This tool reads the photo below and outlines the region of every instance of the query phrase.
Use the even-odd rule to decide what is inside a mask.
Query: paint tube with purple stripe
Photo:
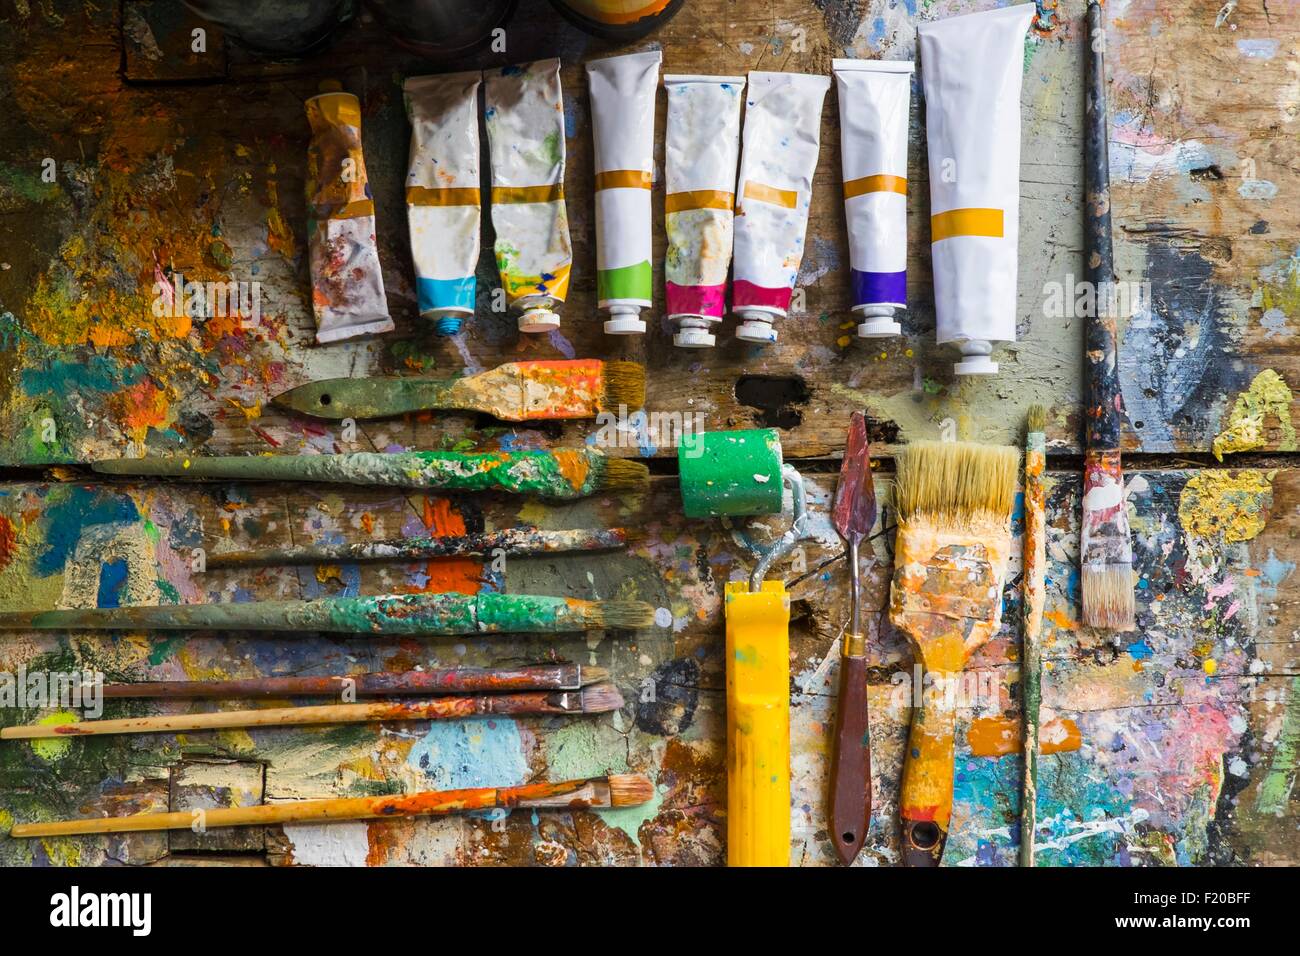
[[[906,308],[907,210],[907,156],[912,66],[911,62],[835,59],[833,63],[839,102],[844,200],[849,239],[852,309],[863,318],[857,329],[858,337],[873,338],[900,334],[900,327],[893,317],[896,310]]]
[[[588,63],[594,142],[598,306],[610,315],[603,328],[608,335],[644,334],[647,324],[638,314],[652,305],[652,249],[651,198],[655,104],[661,55],[660,50],[605,58]]]
[[[1020,107],[1025,37],[1036,8],[1030,3],[920,24],[918,31],[926,109],[931,209],[932,259],[938,342],[958,344],[963,358],[953,366],[957,375],[996,374],[999,365],[990,359],[994,342],[1016,340],[1020,145]]]
[[[803,254],[814,172],[818,158],[822,104],[830,82],[828,77],[794,73],[750,72],[738,185],[735,229],[733,310],[741,320],[735,336],[745,342],[772,343],[778,339],[773,320],[786,316]]]
[[[406,203],[420,317],[432,319],[437,335],[453,335],[460,331],[463,319],[474,314],[476,287],[475,271],[480,253],[481,208],[477,95],[483,75],[478,71],[407,78],[403,86],[405,103],[412,130],[406,184]]]
[[[685,348],[705,348],[715,345],[713,327],[720,323],[725,311],[725,292],[733,245],[734,192],[739,154],[740,108],[746,80],[742,77],[665,75],[664,84],[667,95],[665,229],[667,236],[665,281],[668,316],[675,326],[674,345]]]
[[[374,209],[363,158],[359,99],[350,93],[330,92],[307,99],[305,106],[313,137],[308,148],[307,191],[309,258],[317,343],[328,343],[392,330],[395,326],[388,312],[377,248]]]

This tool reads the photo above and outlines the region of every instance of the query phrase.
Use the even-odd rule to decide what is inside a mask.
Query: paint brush
[[[1087,252],[1086,275],[1093,292],[1094,310],[1085,322],[1085,380],[1086,386],[1084,488],[1081,527],[1081,566],[1083,620],[1087,626],[1117,631],[1134,630],[1133,560],[1120,453],[1123,402],[1118,377],[1118,319],[1114,277],[1108,161],[1107,102],[1104,58],[1105,32],[1101,5],[1094,1],[1089,4],[1087,18],[1090,39],[1087,55],[1085,145],[1085,236]]]
[[[628,491],[648,485],[649,469],[640,462],[613,458],[585,449],[556,449],[548,451],[469,453],[431,451],[391,453],[362,452],[332,455],[196,457],[166,457],[108,460],[91,463],[96,473],[116,475],[340,483],[452,492],[501,491],[557,500],[572,500],[605,491]]]
[[[235,567],[376,561],[414,561],[466,555],[494,555],[499,553],[509,557],[525,557],[560,553],[609,551],[623,548],[642,537],[637,532],[622,528],[604,529],[546,530],[534,528],[510,528],[458,536],[392,538],[350,543],[325,543],[274,549],[221,552],[207,555],[204,571]]]
[[[645,402],[645,372],[643,366],[629,361],[563,360],[510,362],[488,371],[453,379],[413,377],[338,378],[304,384],[275,396],[273,404],[313,417],[336,420],[381,418],[428,410],[480,412],[508,422],[593,418],[603,411],[640,410]]]
[[[1021,866],[1034,867],[1039,741],[1039,715],[1041,700],[1041,628],[1045,604],[1046,541],[1045,435],[1046,410],[1042,405],[1032,405],[1028,413],[1024,477],[1023,590],[1024,610],[1021,662],[1023,753],[1019,862]]]
[[[954,733],[960,674],[971,655],[991,637],[1001,622],[1002,594],[1011,544],[1011,521],[1019,462],[1019,449],[968,443],[920,442],[907,446],[898,459],[896,504],[898,525],[890,610],[891,621],[908,635],[930,686],[913,712],[904,769],[900,809],[904,863],[910,866],[936,866],[941,860],[951,815],[954,772]]]
[[[246,807],[203,809],[202,822],[205,828],[344,820],[361,820],[438,815],[478,810],[526,808],[572,810],[629,807],[646,803],[655,795],[652,780],[637,773],[548,783],[538,783],[514,787],[415,792],[405,794],[279,802]],[[196,811],[183,811],[17,824],[10,829],[9,837],[17,838],[190,829],[196,821]]]
[[[870,822],[871,792],[870,750],[866,680],[866,637],[861,624],[860,545],[875,523],[877,511],[864,414],[856,411],[852,417],[832,511],[834,527],[847,544],[851,592],[851,616],[843,641],[830,782],[830,812],[834,842],[842,864],[850,865],[862,847]]]
[[[0,728],[0,739],[6,740],[145,733],[175,733],[214,729],[276,727],[394,721],[459,719],[485,715],[525,716],[604,713],[619,709],[624,699],[612,683],[598,683],[577,691],[533,692],[463,696],[442,696],[421,700],[383,701],[288,707],[84,721],[61,724],[16,725]]]
[[[567,663],[494,668],[446,668],[390,673],[381,672],[344,676],[311,677],[307,676],[266,677],[226,680],[104,683],[101,694],[105,698],[228,699],[254,698],[370,696],[556,690],[575,690],[609,679],[606,668]]]
[[[449,592],[330,598],[311,600],[0,612],[0,629],[207,630],[327,632],[361,635],[466,635],[490,633],[566,633],[611,628],[638,629],[652,625],[655,610],[648,604],[632,600],[592,601],[547,596],[482,593],[470,595]]]

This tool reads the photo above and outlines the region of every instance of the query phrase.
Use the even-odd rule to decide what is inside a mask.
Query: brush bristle
[[[609,676],[608,669],[594,666],[582,665],[579,670],[580,682],[584,686],[607,680]]]
[[[581,690],[582,708],[583,713],[600,713],[614,711],[620,709],[624,703],[624,699],[614,684],[610,683],[600,683],[585,687]]]
[[[905,520],[923,516],[945,523],[962,523],[979,514],[990,513],[995,517],[1009,519],[1013,509],[1020,458],[1019,449],[1007,446],[988,446],[975,443],[957,443],[925,441],[908,445],[899,456],[895,502],[899,518]]]
[[[1085,626],[1114,631],[1130,631],[1135,629],[1135,603],[1131,565],[1119,564],[1098,568],[1085,567],[1082,572],[1082,597]]]
[[[603,384],[601,399],[601,409],[607,411],[617,411],[621,405],[632,411],[643,409],[645,402],[645,371],[643,366],[637,363],[628,361],[604,361],[602,370]]]
[[[601,490],[628,490],[645,488],[649,482],[649,469],[645,464],[633,460],[614,458],[606,458],[599,464],[600,470],[596,480],[596,487]]]
[[[585,621],[590,629],[612,628],[619,629],[639,629],[651,627],[654,620],[654,608],[645,602],[629,600],[614,600],[610,601],[590,602],[584,610]]]
[[[1029,407],[1027,415],[1027,430],[1030,432],[1044,432],[1047,420],[1047,411],[1046,407],[1040,404],[1034,404]]]
[[[641,805],[651,801],[654,791],[654,785],[648,777],[638,774],[610,775],[607,780],[609,786],[612,806],[617,807]]]

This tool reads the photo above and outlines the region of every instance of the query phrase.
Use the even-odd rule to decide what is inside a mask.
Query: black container
[[[185,0],[185,4],[198,15],[221,26],[226,35],[240,46],[259,55],[274,58],[295,58],[304,56],[324,46],[339,28],[351,20],[357,12],[357,0]]]
[[[428,59],[453,59],[475,51],[490,41],[493,30],[504,26],[514,12],[517,0],[367,0],[368,7],[398,45]]]
[[[626,7],[643,11],[643,15],[637,19],[628,21],[625,15],[610,11],[614,3],[597,0],[551,0],[552,4],[566,19],[584,32],[603,39],[625,42],[641,39],[663,26],[684,4],[685,0],[642,0],[625,3]]]

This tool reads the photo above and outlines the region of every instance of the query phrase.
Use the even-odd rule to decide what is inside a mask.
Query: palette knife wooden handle
[[[840,680],[834,739],[834,752],[831,767],[831,811],[832,839],[841,863],[851,865],[863,845],[869,827],[871,804],[871,781],[865,646],[865,634],[858,633],[845,636],[845,654],[840,661]]]

